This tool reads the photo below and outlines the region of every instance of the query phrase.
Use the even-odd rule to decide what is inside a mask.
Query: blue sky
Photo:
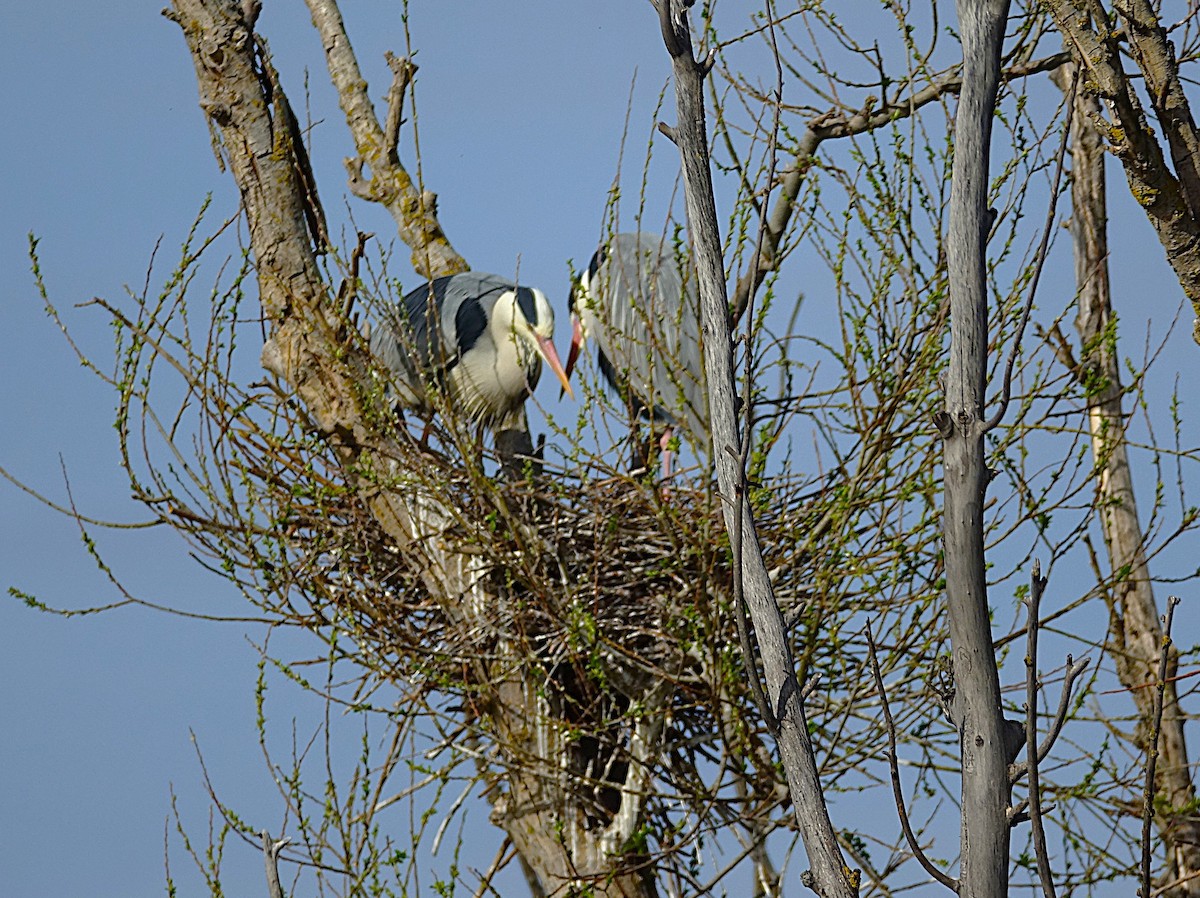
[[[54,15],[32,4],[11,5],[4,14],[6,52],[0,56],[4,129],[0,135],[0,265],[3,270],[0,465],[60,503],[65,501],[64,470],[81,513],[130,523],[144,519],[119,471],[110,392],[81,366],[34,294],[26,252],[26,233],[36,232],[49,291],[84,351],[102,362],[111,355],[111,333],[101,310],[74,306],[98,296],[115,299],[142,282],[155,242],[170,259],[207,193],[214,196],[214,217],[234,214],[237,197],[230,178],[217,169],[196,97],[195,77],[178,28],[157,14],[162,3],[100,4],[73,0],[54,4]],[[140,896],[163,893],[163,830],[173,785],[184,817],[199,833],[209,808],[189,732],[195,731],[217,786],[269,821],[278,818],[255,738],[253,692],[259,631],[245,624],[197,622],[132,608],[65,621],[0,601],[0,878],[6,895]],[[564,307],[568,258],[585,265],[599,235],[606,193],[613,181],[630,88],[636,72],[628,155],[639,165],[669,66],[648,3],[631,1],[603,15],[581,4],[540,1],[517,4],[414,2],[410,26],[421,74],[417,88],[424,180],[439,194],[442,223],[458,250],[478,269],[520,274]],[[74,523],[0,482],[0,585],[18,587],[53,605],[84,608],[118,598],[86,553]],[[352,148],[326,80],[320,47],[302,4],[268,2],[260,23],[302,121],[304,69],[310,74],[314,165],[332,226],[345,224],[347,202],[361,229],[391,235],[387,213],[346,197],[341,160]],[[96,532],[103,556],[133,592],[149,600],[212,614],[245,614],[244,601],[193,562],[171,532]],[[1139,317],[1173,315],[1179,293],[1145,224],[1127,204],[1113,216],[1124,264],[1113,269],[1117,289],[1142,304],[1126,312],[1139,334]],[[404,52],[399,3],[357,0],[344,4],[349,32],[376,98],[387,89],[383,51]],[[668,209],[675,166],[673,150],[658,137],[648,199],[652,219]],[[261,858],[241,847],[230,849],[227,879],[230,894],[261,893]],[[1195,363],[1184,326],[1167,346],[1169,372]],[[569,332],[559,321],[560,355]]]

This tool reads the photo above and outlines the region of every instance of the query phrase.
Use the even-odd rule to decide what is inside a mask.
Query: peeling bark
[[[1097,498],[1113,579],[1105,594],[1110,620],[1108,654],[1113,658],[1120,681],[1129,690],[1141,718],[1135,737],[1142,753],[1150,750],[1150,722],[1154,716],[1155,690],[1147,687],[1156,681],[1163,633],[1144,546],[1125,435],[1126,421],[1108,268],[1106,180],[1102,139],[1094,124],[1101,112],[1095,96],[1076,96],[1072,130],[1072,214],[1069,227],[1073,239],[1078,302],[1075,324],[1082,347],[1076,371],[1087,394],[1089,430],[1096,473]],[[1200,895],[1200,818],[1195,813],[1170,810],[1193,808],[1196,796],[1175,683],[1177,653],[1172,649],[1164,691],[1162,726],[1158,747],[1157,787],[1164,797],[1154,821],[1162,837],[1168,861],[1167,881],[1181,884],[1162,894],[1176,898]]]
[[[1126,26],[1121,33],[1099,0],[1047,0],[1048,7],[1076,64],[1085,73],[1081,81],[1083,92],[1103,99],[1112,119],[1110,123],[1093,108],[1093,121],[1122,165],[1132,195],[1145,212],[1166,253],[1166,257],[1197,314],[1193,337],[1200,343],[1200,177],[1200,141],[1182,85],[1173,48],[1150,4],[1144,0],[1118,0],[1113,4]],[[1119,55],[1121,34],[1127,34],[1158,121],[1166,136],[1175,170],[1168,163]]]

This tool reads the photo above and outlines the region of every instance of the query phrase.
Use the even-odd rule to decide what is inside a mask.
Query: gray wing
[[[601,309],[596,311],[603,330],[596,338],[622,388],[656,419],[685,429],[698,450],[706,448],[709,434],[707,398],[702,355],[702,337],[696,279],[690,261],[678,257],[674,247],[648,234],[618,234],[613,237],[596,272],[601,288]]]
[[[411,407],[422,407],[425,388],[431,380],[435,382],[458,363],[463,351],[475,344],[485,331],[492,306],[501,293],[512,288],[511,283],[495,275],[473,272],[466,272],[436,279],[413,290],[399,302],[386,310],[382,324],[371,337],[371,350],[393,373],[401,402]]]

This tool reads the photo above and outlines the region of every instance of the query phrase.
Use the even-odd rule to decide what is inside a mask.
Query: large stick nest
[[[731,757],[750,758],[752,789],[764,806],[781,800],[767,736],[753,704],[736,628],[732,560],[714,484],[706,471],[675,477],[667,492],[651,477],[625,473],[613,448],[585,452],[560,429],[549,460],[518,480],[498,476],[496,460],[483,454],[479,434],[443,415],[423,441],[421,422],[400,420],[368,383],[360,400],[372,406],[390,451],[370,464],[335,450],[286,391],[270,381],[243,383],[237,375],[238,288],[211,306],[204,344],[193,343],[180,281],[178,297],[139,302],[137,319],[118,318],[125,341],[115,381],[121,390],[119,422],[126,468],[141,499],[193,543],[197,555],[234,583],[275,622],[318,633],[360,667],[364,682],[396,684],[404,695],[441,693],[471,727],[501,682],[535,682],[559,718],[612,753],[628,742],[623,716],[661,682],[669,684],[663,745],[652,765],[665,807],[672,794],[695,804],[694,790]],[[780,606],[789,622],[802,681],[820,677],[828,689],[810,710],[818,728],[837,720],[838,732],[827,735],[823,768],[832,776],[858,768],[878,748],[877,712],[856,694],[867,665],[856,621],[870,613],[892,669],[900,674],[895,695],[922,691],[937,648],[921,612],[936,593],[936,536],[921,501],[873,495],[910,464],[909,483],[932,486],[920,423],[884,431],[895,448],[870,446],[852,484],[843,469],[817,476],[778,472],[751,483],[752,507]],[[414,539],[404,547],[382,529],[368,503],[383,492],[399,498],[412,516]],[[912,720],[929,716],[929,703],[901,702]],[[174,396],[161,370],[164,362],[184,379]],[[447,582],[460,584],[459,595],[445,596]]]

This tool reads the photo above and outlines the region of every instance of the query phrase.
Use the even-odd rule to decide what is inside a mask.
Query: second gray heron
[[[597,363],[603,377],[636,418],[646,418],[663,429],[659,441],[665,478],[670,476],[672,439],[677,430],[699,456],[708,457],[710,434],[699,303],[694,269],[682,259],[670,243],[647,233],[620,233],[598,249],[572,291],[570,301],[573,323],[573,339],[565,370],[568,378],[586,339],[595,342]]]

